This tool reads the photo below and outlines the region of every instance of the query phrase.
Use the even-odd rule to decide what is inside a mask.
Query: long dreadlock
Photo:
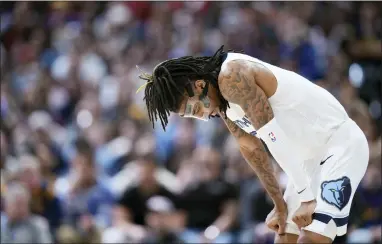
[[[224,46],[221,46],[212,57],[199,57],[187,56],[168,60],[156,66],[153,71],[152,75],[143,74],[138,77],[147,81],[146,85],[144,98],[147,108],[149,117],[154,129],[154,122],[159,118],[164,131],[168,123],[168,118],[171,112],[173,112],[179,109],[180,103],[185,93],[186,86],[192,81],[199,79],[204,79],[207,83],[211,83],[217,90],[220,103],[220,110],[225,112],[229,106],[228,101],[224,99],[218,88],[218,78],[222,63],[227,52],[223,51]]]

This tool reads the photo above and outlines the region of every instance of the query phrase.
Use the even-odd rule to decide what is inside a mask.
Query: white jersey
[[[305,159],[313,158],[323,147],[327,143],[331,136],[338,128],[342,124],[349,118],[345,110],[335,97],[327,91],[311,82],[298,74],[272,65],[247,55],[235,53],[228,53],[227,57],[222,66],[221,70],[224,71],[228,62],[234,60],[245,60],[260,64],[270,70],[276,78],[278,83],[276,92],[268,99],[278,123],[285,133],[291,140]],[[253,127],[245,113],[238,104],[229,103],[230,107],[227,111],[227,117],[249,134],[256,135],[256,128]]]

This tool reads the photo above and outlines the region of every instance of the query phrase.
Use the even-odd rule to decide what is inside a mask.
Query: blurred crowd
[[[206,123],[171,116],[166,133],[157,125],[154,130],[147,119],[142,93],[135,94],[141,84],[136,65],[148,73],[160,61],[186,55],[212,55],[222,44],[227,49],[237,50],[290,70],[296,71],[334,94],[366,134],[370,148],[369,167],[355,197],[348,227],[350,233],[337,241],[343,243],[381,243],[381,213],[382,199],[381,176],[381,43],[382,15],[379,3],[359,2],[76,2],[1,2],[1,130],[1,243],[117,243],[140,242],[155,243],[240,242],[272,243],[273,234],[263,222],[273,206],[251,169],[242,158],[236,144],[218,118]],[[271,158],[281,186],[285,187],[287,178]]]

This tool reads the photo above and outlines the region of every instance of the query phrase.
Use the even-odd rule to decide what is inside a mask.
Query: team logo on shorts
[[[270,131],[269,136],[272,142],[275,142],[276,140],[276,138],[273,132],[271,132]]]
[[[322,199],[329,204],[334,206],[341,210],[346,206],[350,199],[351,191],[352,191],[350,181],[351,180],[347,177],[345,176],[341,178],[336,180],[330,181],[324,181],[321,185],[321,191],[322,189],[321,195]]]

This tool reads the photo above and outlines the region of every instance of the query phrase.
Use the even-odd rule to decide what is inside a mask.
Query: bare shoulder
[[[270,80],[269,76],[264,76],[263,72],[259,71],[259,65],[251,65],[252,62],[241,60],[237,60],[224,64],[228,66],[219,75],[219,90],[224,98],[228,101],[236,104],[240,106],[248,117],[249,117],[252,124],[256,129],[260,128],[274,117],[271,106],[268,101],[269,95],[275,93],[277,86],[277,82],[274,80]],[[261,84],[267,84],[265,89]]]
[[[273,95],[277,88],[277,81],[275,77],[271,71],[262,64],[247,60],[239,59],[237,60],[231,60],[225,64],[225,69],[220,72],[218,80],[220,89],[221,89],[222,93],[228,91],[232,90],[232,85],[236,85],[240,84],[239,88],[240,87],[243,89],[251,90],[250,87],[258,87],[262,89],[267,97],[269,97]],[[231,97],[231,95],[227,94],[227,97]]]
[[[241,59],[236,59],[238,60],[232,60],[225,63],[225,69],[220,72],[219,77],[219,81],[223,81],[230,78],[232,75],[233,74],[240,71],[241,72],[245,71],[248,72],[255,72],[257,68],[258,65],[256,63]]]

